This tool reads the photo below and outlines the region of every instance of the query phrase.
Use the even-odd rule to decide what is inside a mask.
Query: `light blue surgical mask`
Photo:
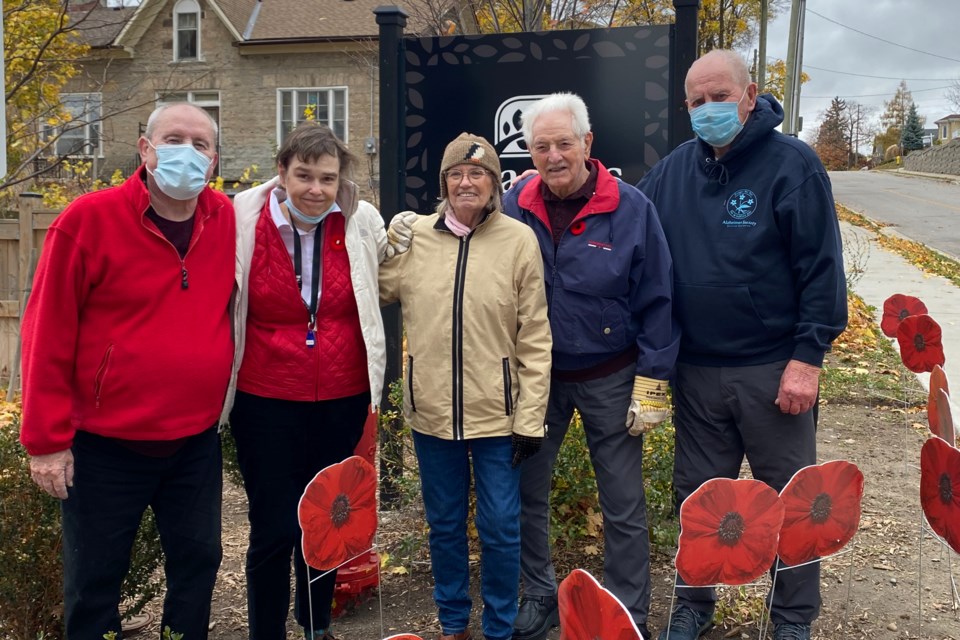
[[[306,224],[316,225],[321,223],[325,217],[337,207],[336,202],[333,202],[327,210],[317,216],[310,216],[300,211],[293,203],[293,199],[288,197],[284,203],[292,215],[298,220]]]
[[[175,200],[191,200],[199,195],[207,183],[207,173],[212,160],[194,148],[192,144],[163,144],[155,146],[148,141],[148,144],[156,150],[158,160],[156,169],[150,172],[161,192]]]
[[[703,141],[713,147],[717,148],[724,147],[730,144],[742,130],[744,125],[740,122],[738,111],[739,105],[746,93],[746,89],[738,102],[707,102],[690,111],[689,115],[694,133]]]

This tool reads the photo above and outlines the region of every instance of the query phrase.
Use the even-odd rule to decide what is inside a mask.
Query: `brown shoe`
[[[458,633],[447,635],[441,634],[439,640],[471,640],[471,633],[469,628]]]

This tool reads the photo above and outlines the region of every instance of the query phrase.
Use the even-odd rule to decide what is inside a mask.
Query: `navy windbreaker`
[[[697,139],[685,142],[654,166],[637,186],[654,202],[673,256],[675,293],[674,309],[682,331],[679,362],[708,366],[744,366],[793,359],[817,366],[847,322],[846,291],[839,229],[829,178],[814,151],[805,143],[776,131],[784,113],[772,95],[761,95],[742,132],[718,162],[710,146]]]
[[[638,190],[614,177],[596,160],[589,160],[597,165],[598,173],[596,192],[565,231],[558,245],[554,245],[549,220],[540,190],[541,180],[537,175],[517,184],[504,195],[503,212],[531,226],[537,236],[543,258],[549,314],[553,339],[553,367],[560,370],[583,369],[608,360],[636,344],[639,351],[636,374],[657,379],[668,379],[674,366],[679,342],[678,328],[672,317],[672,285],[671,262],[665,239],[653,206]]]

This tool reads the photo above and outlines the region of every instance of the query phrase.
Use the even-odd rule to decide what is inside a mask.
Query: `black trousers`
[[[122,582],[128,570],[134,540],[146,507],[153,509],[165,556],[166,593],[161,624],[189,639],[207,639],[212,594],[221,558],[221,518],[222,464],[220,440],[215,426],[189,439],[181,449],[169,457],[151,457],[136,453],[113,440],[78,431],[72,448],[75,466],[74,485],[61,505],[63,520],[64,594],[66,637],[70,640],[102,640],[104,634],[114,630],[119,638],[121,630],[118,608]]]
[[[351,456],[361,437],[370,402],[370,393],[320,402],[299,402],[274,399],[238,392],[231,415],[231,427],[236,443],[238,461],[249,503],[250,538],[246,561],[248,616],[251,640],[282,640],[286,638],[286,621],[290,604],[290,564],[292,555],[296,577],[294,615],[297,623],[306,629],[310,628],[310,600],[313,605],[313,629],[329,628],[336,571],[317,579],[320,572],[312,569],[309,598],[306,566],[303,559],[297,506],[306,486],[320,470]]]

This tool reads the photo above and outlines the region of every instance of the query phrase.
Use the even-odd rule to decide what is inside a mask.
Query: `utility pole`
[[[800,129],[799,122],[799,103],[801,80],[804,19],[806,0],[792,0],[790,27],[786,68],[786,83],[784,95],[784,107],[785,115],[782,127],[783,133],[790,135],[797,135]]]
[[[758,93],[763,93],[765,88],[766,62],[767,20],[768,22],[768,8],[769,0],[761,0],[760,30],[759,33],[759,58],[757,66],[757,75]]]

